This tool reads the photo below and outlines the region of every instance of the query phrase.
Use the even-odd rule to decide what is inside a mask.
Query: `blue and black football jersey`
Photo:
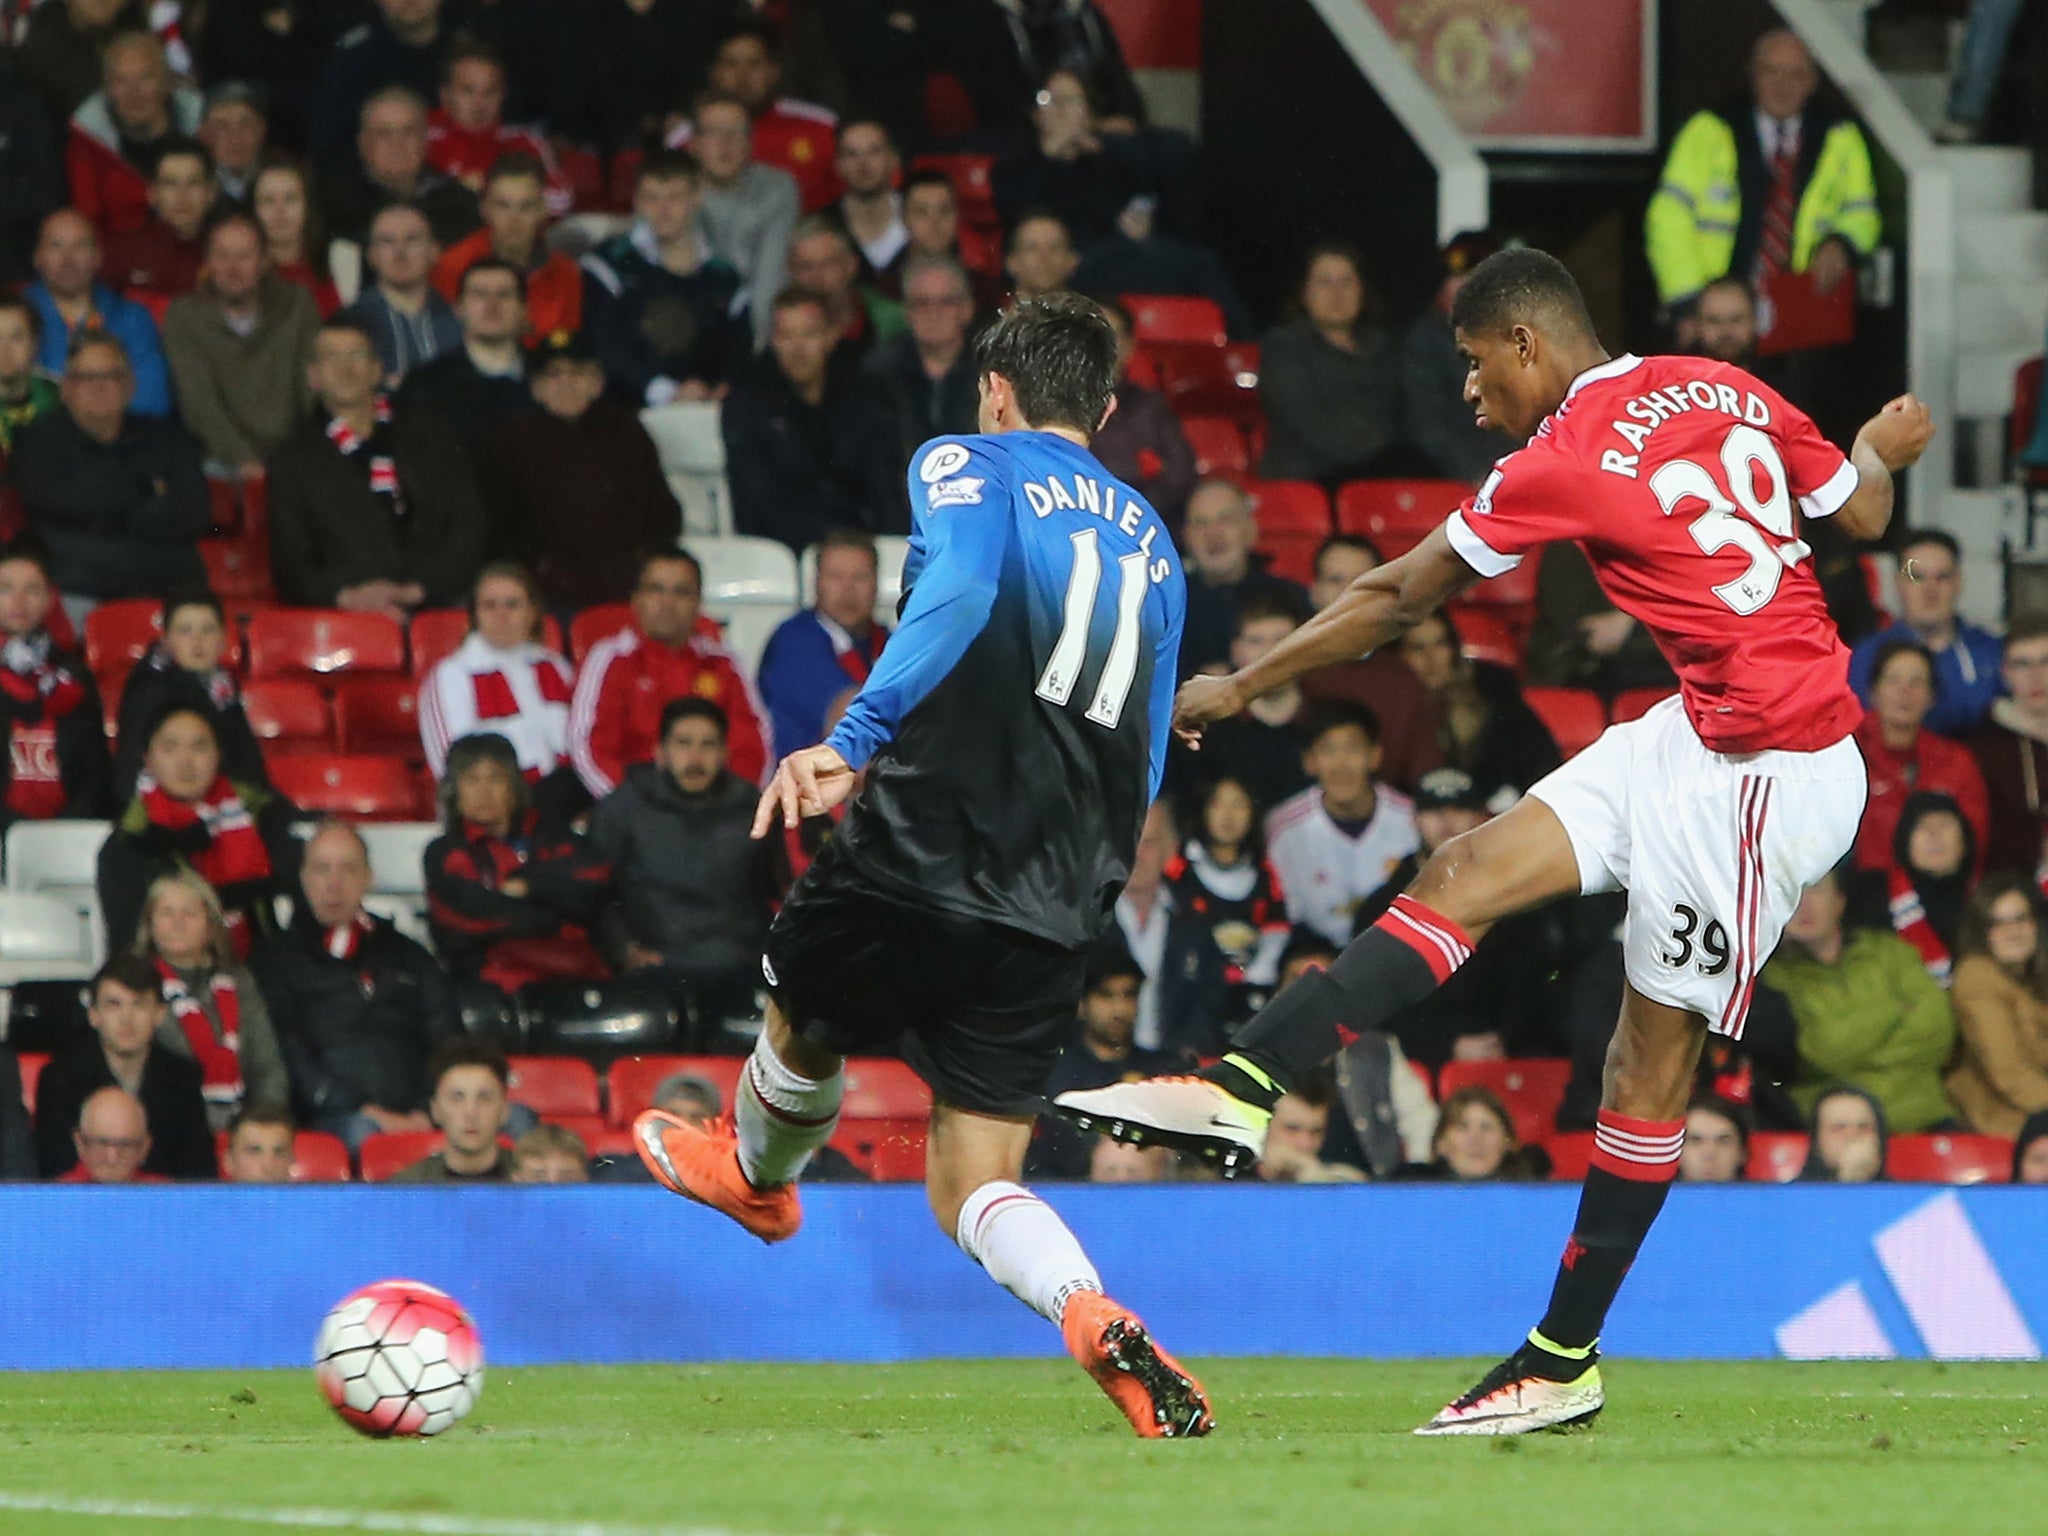
[[[868,877],[903,900],[988,919],[1074,948],[1094,942],[1127,878],[1139,831],[1165,763],[1185,606],[1182,565],[1165,526],[1151,506],[1080,447],[1051,433],[1022,432],[934,439],[914,457],[908,479],[915,516],[900,625],[828,743],[869,777],[837,836],[843,853]]]

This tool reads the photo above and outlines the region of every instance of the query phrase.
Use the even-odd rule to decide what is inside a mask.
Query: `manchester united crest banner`
[[[1612,152],[1651,149],[1656,143],[1655,98],[1656,0],[1364,0],[1452,118],[1480,148],[1550,152]]]

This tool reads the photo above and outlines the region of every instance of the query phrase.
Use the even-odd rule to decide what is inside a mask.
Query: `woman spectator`
[[[341,298],[329,270],[327,244],[321,217],[311,197],[307,171],[299,161],[283,155],[268,157],[254,180],[252,210],[262,230],[273,271],[279,277],[308,291],[313,297],[323,321],[341,308]]]
[[[609,882],[609,868],[582,836],[535,809],[512,742],[497,734],[474,734],[456,741],[448,752],[441,790],[445,832],[426,849],[425,864],[429,921],[438,954],[458,978],[480,978],[510,995],[529,981],[553,978],[602,980],[610,973],[590,934]]]
[[[1808,1128],[1808,1155],[1797,1179],[1802,1182],[1858,1183],[1879,1180],[1884,1176],[1889,1134],[1883,1105],[1872,1094],[1853,1086],[1839,1084],[1826,1089],[1814,1102]]]
[[[541,590],[531,570],[512,562],[487,564],[476,580],[470,603],[471,632],[458,649],[436,664],[420,687],[418,715],[428,765],[438,782],[444,775],[452,743],[481,730],[494,733],[512,744],[521,773],[540,803],[570,815],[589,801],[568,760],[567,723],[574,678],[568,660],[543,645],[545,619]]]
[[[1258,473],[1265,479],[1303,479],[1332,483],[1386,472],[1398,448],[1401,429],[1399,345],[1371,316],[1361,256],[1350,246],[1326,242],[1311,248],[1297,299],[1298,315],[1266,333],[1262,346],[1259,391],[1269,426],[1269,442]]]
[[[0,724],[6,735],[0,758],[0,829],[19,819],[104,816],[110,804],[110,775],[101,703],[91,673],[81,658],[55,641],[49,626],[55,593],[42,553],[22,543],[0,550]]]
[[[1960,1041],[1958,1058],[1944,1080],[1948,1095],[1966,1124],[1979,1133],[2008,1137],[2018,1134],[2027,1117],[2048,1110],[2048,949],[2042,944],[2042,903],[2038,890],[2022,876],[2006,873],[1990,875],[1970,898],[1962,921],[1952,995]]]
[[[1793,1010],[1802,1072],[1793,1086],[1793,1099],[1810,1113],[1823,1094],[1845,1083],[1868,1093],[1881,1105],[1891,1126],[1904,1132],[1922,1132],[1953,1119],[1941,1079],[1955,1042],[1955,1023],[1947,998],[1911,945],[1888,933],[1846,927],[1845,870],[1839,868],[1803,892],[1777,952],[1762,972],[1762,981],[1782,992]]]
[[[209,593],[167,598],[161,613],[162,636],[129,674],[120,699],[114,777],[115,799],[125,803],[134,793],[149,724],[175,704],[207,715],[221,749],[223,770],[230,780],[268,788],[269,779],[259,743],[248,721],[238,683],[225,663],[230,640],[223,605]]]
[[[1852,895],[1851,921],[1880,930],[1889,929],[1914,947],[1934,980],[1947,987],[1976,859],[1976,846],[1970,829],[1953,798],[1939,791],[1920,791],[1909,796],[1901,810],[1889,868],[1859,872]]]
[[[1163,872],[1176,911],[1190,913],[1221,959],[1226,998],[1223,1024],[1227,1030],[1249,1018],[1273,992],[1290,931],[1285,896],[1265,855],[1260,808],[1251,792],[1236,778],[1220,778],[1201,790],[1191,819],[1198,830]],[[1179,1039],[1178,1043],[1200,1055],[1222,1049],[1227,1041]],[[1182,969],[1195,970],[1194,963],[1182,961]]]
[[[1981,772],[1968,749],[1922,728],[1934,700],[1935,663],[1930,652],[1915,641],[1901,640],[1886,643],[1876,654],[1871,675],[1871,705],[1855,734],[1869,776],[1869,794],[1853,851],[1859,869],[1880,870],[1892,867],[1894,836],[1908,796],[1912,791],[1942,791],[1954,799],[1971,831],[1976,851],[1986,847],[1989,817],[1988,797]]]
[[[1508,786],[1519,794],[1560,764],[1562,758],[1554,739],[1524,698],[1512,672],[1496,664],[1471,660],[1462,653],[1462,640],[1452,619],[1441,611],[1420,622],[1401,639],[1401,654],[1435,705],[1441,721],[1439,739],[1445,765],[1462,769],[1477,785]]]
[[[2016,1184],[2048,1185],[2048,1110],[2030,1115],[2024,1123],[2015,1142],[2011,1181]]]
[[[1739,1105],[1717,1097],[1699,1097],[1687,1108],[1685,1137],[1677,1177],[1685,1182],[1708,1183],[1741,1181],[1746,1171],[1749,1157],[1749,1130],[1746,1115]]]
[[[1509,1111],[1492,1091],[1476,1084],[1455,1090],[1444,1098],[1433,1144],[1433,1159],[1429,1164],[1411,1165],[1395,1176],[1402,1179],[1465,1182],[1539,1179],[1549,1176],[1549,1158],[1538,1148],[1521,1146]]]
[[[297,809],[266,787],[228,777],[211,713],[188,705],[172,704],[147,725],[135,793],[99,854],[97,885],[108,933],[119,935],[137,933],[150,884],[159,876],[185,869],[197,874],[219,895],[234,956],[245,959],[253,941],[276,930],[275,896],[295,890],[298,843],[293,832]]]
[[[289,1103],[289,1086],[284,1062],[264,999],[249,970],[236,959],[224,912],[211,886],[189,869],[157,877],[149,886],[134,949],[161,977],[166,1009],[156,1035],[164,1049],[200,1064],[211,1129],[221,1132],[243,1105],[277,1108]]]
[[[1179,421],[1161,390],[1131,380],[1131,365],[1135,350],[1134,323],[1127,306],[1115,298],[1099,298],[1096,303],[1118,338],[1118,376],[1113,413],[1091,442],[1091,451],[1112,474],[1142,493],[1177,539],[1186,503],[1197,480],[1195,457]]]

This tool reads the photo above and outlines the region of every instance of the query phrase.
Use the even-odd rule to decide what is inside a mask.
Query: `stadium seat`
[[[927,1120],[922,1117],[847,1117],[843,1118],[836,1127],[829,1143],[877,1182],[922,1182],[925,1176]]]
[[[1965,1184],[2010,1182],[2014,1145],[2002,1137],[1962,1133],[1897,1135],[1889,1141],[1886,1174],[1896,1181]]]
[[[211,517],[210,532],[229,536],[239,531],[242,523],[241,499],[237,482],[210,473],[206,477]]]
[[[425,764],[425,753],[418,726],[417,683],[410,677],[374,676],[357,677],[345,674],[337,679],[333,708],[337,740],[341,753],[395,757],[416,768]]]
[[[726,534],[731,528],[730,494],[725,477],[725,449],[720,420],[720,407],[714,402],[678,402],[641,411],[640,419],[656,447],[669,487],[682,507],[684,534],[690,538]]]
[[[1491,609],[1503,613],[1523,631],[1533,626],[1540,559],[1532,556],[1522,560],[1513,570],[1477,583],[1455,598],[1453,605],[1460,612]]]
[[[376,1133],[365,1138],[357,1152],[362,1180],[373,1183],[386,1181],[394,1174],[427,1156],[442,1145],[442,1133],[435,1131]]]
[[[1476,1061],[1451,1061],[1439,1073],[1439,1094],[1446,1098],[1459,1089],[1476,1085],[1491,1090],[1506,1105],[1514,1119],[1518,1136],[1523,1143],[1545,1143],[1556,1135],[1556,1114],[1572,1074],[1569,1061],[1531,1058]]]
[[[1607,727],[1606,711],[1598,695],[1589,690],[1551,687],[1529,687],[1524,692],[1524,699],[1544,723],[1566,758],[1570,758],[1597,740]]]
[[[720,625],[724,643],[732,658],[749,678],[757,677],[766,648],[775,631],[798,610],[792,608],[772,608],[749,604],[736,607],[721,618]]]
[[[1262,537],[1274,535],[1312,535],[1319,541],[1332,531],[1329,499],[1321,487],[1311,481],[1251,481],[1246,487]]]
[[[841,1113],[850,1118],[928,1117],[933,1099],[927,1084],[905,1063],[891,1058],[849,1058],[846,1063]]]
[[[1270,573],[1307,587],[1313,584],[1315,557],[1324,540],[1324,535],[1282,532],[1274,535],[1261,534],[1255,551],[1265,558]]]
[[[1582,1182],[1589,1170],[1595,1139],[1592,1132],[1553,1133],[1542,1143],[1552,1160],[1552,1179],[1558,1181]]]
[[[638,1161],[637,1144],[631,1132],[607,1125],[603,1130],[583,1137],[588,1154],[592,1159],[607,1158]]]
[[[1472,494],[1472,487],[1463,481],[1428,479],[1355,480],[1340,487],[1336,499],[1336,517],[1339,530],[1369,538],[1389,558],[1410,548],[1438,526]]]
[[[21,1084],[23,1105],[33,1114],[35,1107],[37,1086],[42,1072],[51,1058],[47,1053],[24,1051],[18,1053],[17,1060]]]
[[[1141,344],[1166,343],[1198,343],[1219,349],[1228,343],[1222,310],[1213,300],[1201,297],[1172,295],[1125,294],[1120,297],[1132,316],[1134,338]]]
[[[569,637],[572,659],[580,663],[599,642],[631,626],[634,621],[629,603],[594,605],[579,612],[571,622]]]
[[[788,608],[799,606],[802,600],[802,584],[799,566],[788,547],[776,540],[736,535],[730,537],[693,539],[689,545],[690,553],[701,562],[703,573],[702,605],[713,612],[724,612],[739,604],[758,604]]]
[[[307,812],[373,821],[414,821],[423,814],[425,796],[419,779],[405,762],[392,757],[338,756],[326,757],[284,757],[271,765],[273,783],[280,793]]]
[[[604,1058],[622,1054],[638,1054],[667,1047],[681,1034],[685,1021],[680,1005],[669,988],[629,976],[601,982],[554,980],[533,983],[521,989],[519,1003],[527,1022],[530,1047],[538,1054],[562,1054]]]
[[[1461,637],[1463,654],[1470,659],[1504,666],[1521,676],[1525,664],[1524,641],[1516,626],[1497,609],[1477,608],[1457,613],[1454,621]]]
[[[610,1064],[606,1073],[607,1116],[612,1125],[621,1129],[629,1128],[635,1116],[652,1105],[654,1093],[661,1082],[675,1073],[687,1072],[704,1078],[719,1090],[722,1108],[730,1111],[745,1058],[723,1056],[639,1055],[620,1058]]]
[[[17,820],[5,836],[5,885],[10,891],[39,891],[67,902],[88,921],[95,966],[104,959],[107,952],[97,890],[97,857],[112,828],[109,822],[91,819],[56,818],[47,820]]]
[[[1241,422],[1264,418],[1257,391],[1261,358],[1258,343],[1244,342],[1217,348],[1209,345],[1160,347],[1152,350],[1162,389],[1177,415],[1216,414]]]
[[[1612,724],[1624,724],[1640,718],[1656,705],[1675,695],[1676,689],[1649,687],[1623,690],[1617,693],[1611,703],[1610,716]]]
[[[375,823],[360,829],[368,847],[372,872],[372,894],[424,898],[423,856],[426,847],[442,830],[438,823],[427,821]]]
[[[591,1155],[590,1149],[594,1142],[614,1133],[602,1115],[543,1114],[541,1118],[546,1124],[568,1131],[576,1136],[584,1145],[586,1158]]]
[[[410,620],[407,631],[413,676],[423,678],[439,662],[458,648],[467,637],[470,629],[470,617],[464,609],[429,609],[418,612]],[[544,645],[559,653],[565,652],[562,626],[552,613],[544,617]]]
[[[1188,416],[1181,420],[1182,430],[1194,454],[1196,472],[1202,476],[1219,475],[1236,478],[1250,474],[1250,464],[1243,432],[1235,421],[1224,416]]]
[[[2011,412],[2008,423],[2008,451],[2014,462],[2014,472],[2022,482],[2031,486],[2048,483],[2048,471],[2027,468],[2019,463],[2019,457],[2031,440],[2043,390],[2044,371],[2048,371],[2048,359],[2036,357],[2023,362],[2016,371]]]
[[[598,1074],[588,1062],[577,1058],[521,1055],[507,1057],[511,1077],[509,1090],[511,1102],[526,1106],[544,1118],[553,1119],[562,1116],[601,1116]]]
[[[243,691],[244,708],[251,728],[267,755],[311,752],[332,753],[337,743],[329,703],[314,684],[295,678],[277,678],[250,682]]]
[[[50,894],[0,891],[0,987],[29,979],[83,979],[95,970],[92,938],[87,917],[71,902]]]
[[[320,1183],[347,1182],[352,1178],[347,1145],[339,1138],[324,1132],[302,1130],[294,1133],[293,1156],[288,1176],[292,1183]],[[226,1177],[225,1158],[230,1134],[222,1130],[215,1135],[216,1152],[222,1175]]]
[[[1749,1181],[1783,1183],[1794,1181],[1803,1167],[1807,1155],[1808,1137],[1802,1132],[1756,1132],[1750,1136],[1746,1176]]]
[[[274,596],[267,546],[261,540],[245,539],[200,538],[196,543],[207,572],[209,589],[231,608],[242,602],[270,602]]]
[[[354,613],[341,610],[271,608],[254,615],[249,624],[250,676],[256,680],[284,677],[327,677],[343,671],[405,673],[404,632],[394,620],[380,614]]]

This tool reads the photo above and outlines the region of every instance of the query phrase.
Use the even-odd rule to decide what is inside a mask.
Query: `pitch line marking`
[[[87,1516],[116,1520],[176,1522],[227,1522],[302,1529],[395,1533],[399,1536],[742,1536],[737,1532],[720,1527],[624,1524],[581,1521],[545,1521],[317,1508],[256,1508],[92,1499],[0,1491],[0,1510]]]

